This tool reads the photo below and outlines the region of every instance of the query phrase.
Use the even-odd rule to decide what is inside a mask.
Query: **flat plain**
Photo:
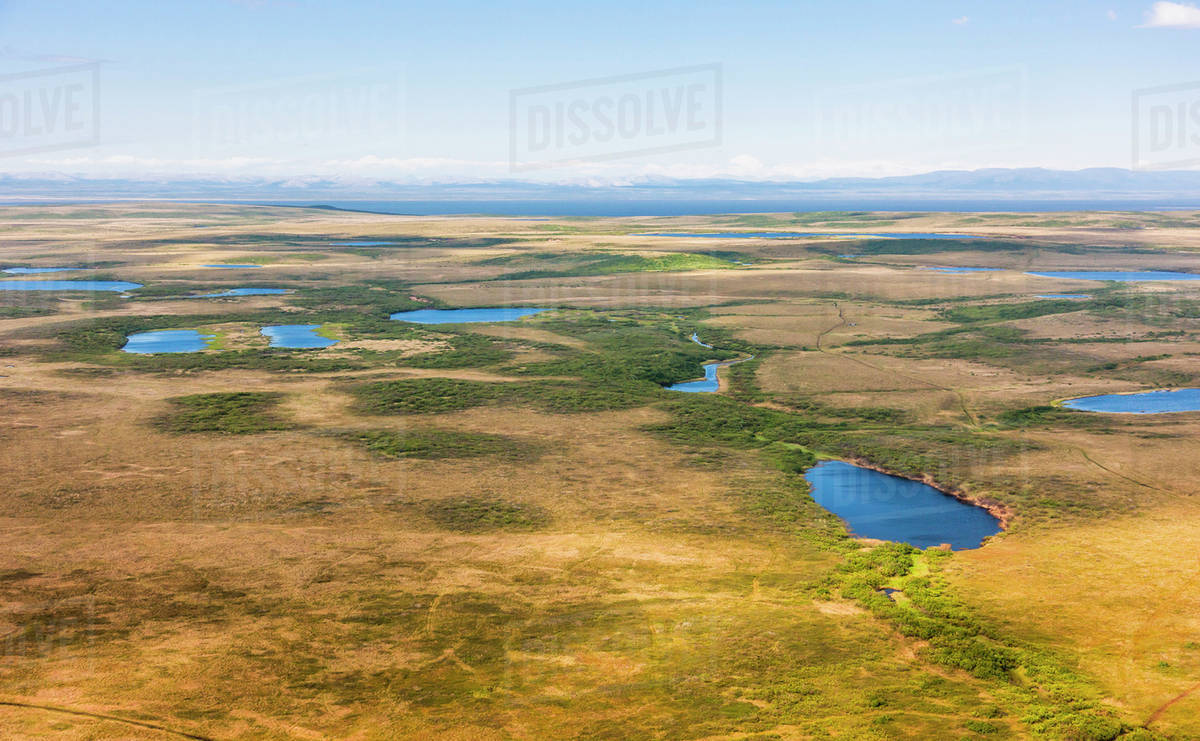
[[[410,217],[317,209],[148,204],[1,207],[0,267],[73,267],[44,277],[143,283],[131,293],[0,291],[0,723],[6,738],[394,739],[960,739],[1191,739],[1200,730],[1200,413],[1115,415],[1070,411],[1055,402],[1083,395],[1200,386],[1200,282],[1111,283],[1030,276],[1027,270],[1200,270],[1200,213],[898,214],[855,212],[643,218]],[[860,540],[813,502],[800,472],[822,458],[848,459],[934,483],[1005,517],[1005,530],[978,549],[953,552]],[[494,305],[552,309],[516,322],[421,326],[387,319],[393,311]],[[965,232],[976,240],[644,237],[645,233],[738,231]],[[203,352],[138,356],[120,351],[130,332],[191,328],[214,337]],[[269,349],[261,326],[307,323],[338,344],[319,350]],[[698,376],[701,362],[755,357],[722,370],[719,394],[678,394],[662,387]],[[236,287],[287,288],[287,294],[203,298]],[[988,267],[982,272],[938,272],[935,267]]]

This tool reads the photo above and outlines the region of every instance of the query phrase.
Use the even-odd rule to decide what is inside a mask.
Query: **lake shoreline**
[[[994,499],[972,495],[959,488],[947,486],[937,482],[931,474],[924,474],[917,476],[896,472],[862,458],[850,456],[843,458],[833,458],[850,464],[878,472],[883,474],[924,484],[946,495],[965,503],[984,509],[997,519],[1002,533],[1008,531],[1010,523],[1015,514],[1009,507]],[[991,538],[996,537],[999,533],[983,539],[985,543]]]

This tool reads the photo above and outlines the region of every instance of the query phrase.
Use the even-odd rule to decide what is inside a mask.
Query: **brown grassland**
[[[129,280],[145,286],[130,293],[0,291],[0,737],[27,739],[818,739],[1200,739],[1200,413],[1135,416],[1064,411],[1053,403],[1072,396],[1200,385],[1200,282],[1106,284],[1035,276],[1028,269],[1110,268],[1200,271],[1200,213],[802,214],[534,221],[488,217],[414,217],[312,209],[152,204],[0,207],[0,266],[71,266],[79,271],[31,278]],[[855,538],[811,500],[799,471],[817,457],[850,457],[939,483],[1007,514],[1007,529],[976,550],[913,553]],[[970,232],[980,241],[639,237],[649,231]],[[500,305],[552,308],[516,323],[432,326],[387,321],[394,310]],[[133,356],[119,350],[130,331],[201,328],[217,338],[200,354]],[[756,358],[722,371],[722,394],[693,399],[659,389],[707,359]],[[316,324],[339,344],[323,350],[270,350],[258,327],[286,322]],[[196,298],[237,285],[286,288],[285,295]],[[933,266],[988,266],[999,271],[940,274]],[[1047,293],[1090,293],[1076,302],[1037,299]],[[212,263],[257,263],[254,269],[206,269]],[[687,341],[693,331],[717,349],[708,352]]]

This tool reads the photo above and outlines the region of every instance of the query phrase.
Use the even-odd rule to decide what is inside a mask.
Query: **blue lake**
[[[263,266],[256,264],[207,264],[202,267],[213,268],[236,269],[253,268],[260,268]]]
[[[1143,414],[1200,411],[1200,388],[1185,388],[1176,390],[1159,390],[1141,393],[1100,395],[1067,400],[1062,403],[1064,407],[1083,411],[1096,412]]]
[[[128,336],[126,345],[122,348],[124,352],[140,354],[165,353],[184,353],[195,352],[205,349],[214,335],[203,335],[195,330],[160,330],[132,334]]]
[[[704,379],[678,383],[665,387],[669,390],[693,393],[711,393],[719,390],[719,381],[717,375],[718,368],[726,363],[715,362],[703,364]]]
[[[885,474],[839,461],[824,461],[805,472],[805,477],[811,485],[814,501],[847,523],[851,532],[860,537],[908,543],[920,549],[947,543],[955,550],[977,548],[985,538],[1001,531],[999,520],[986,510],[959,500],[922,483]]]
[[[265,295],[275,295],[288,293],[288,289],[270,288],[236,288],[221,292],[201,295],[193,298],[233,297],[242,296]]]
[[[1186,273],[1170,271],[1030,271],[1026,274],[1044,277],[1074,279],[1083,280],[1140,282],[1147,281],[1200,280],[1200,273]]]
[[[261,333],[270,339],[270,346],[280,348],[307,349],[316,349],[328,347],[334,345],[337,341],[319,335],[316,331],[321,325],[314,324],[312,325],[279,325],[262,327]]]
[[[67,268],[63,267],[49,268],[27,267],[18,267],[14,268],[5,268],[2,272],[10,274],[38,274],[60,272],[75,270],[77,268]]]
[[[1086,299],[1091,298],[1090,294],[1044,294],[1042,295],[1037,295],[1036,298],[1047,299]]]
[[[512,321],[543,312],[549,309],[504,307],[502,308],[452,309],[448,310],[427,309],[399,312],[390,315],[390,319],[401,321],[426,324],[472,323]]]
[[[748,238],[786,239],[791,238],[834,237],[858,239],[867,238],[945,239],[978,239],[978,235],[934,233],[843,233],[821,232],[726,232],[704,233],[669,232],[639,234],[634,236],[704,238],[725,239]]]
[[[141,288],[143,284],[121,281],[83,281],[61,280],[2,280],[0,284],[0,290],[64,291],[104,291],[123,292]]]

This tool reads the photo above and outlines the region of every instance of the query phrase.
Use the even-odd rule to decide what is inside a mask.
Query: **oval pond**
[[[203,335],[195,330],[159,330],[132,334],[128,336],[126,345],[122,348],[124,352],[139,354],[170,353],[185,353],[196,352],[208,348],[208,343],[215,335]]]
[[[820,505],[846,522],[852,533],[862,537],[908,543],[920,549],[947,543],[955,550],[978,548],[985,538],[1001,531],[999,520],[985,509],[964,502],[923,483],[893,476],[839,461],[823,461],[807,471],[805,477],[811,485],[813,498]]]

